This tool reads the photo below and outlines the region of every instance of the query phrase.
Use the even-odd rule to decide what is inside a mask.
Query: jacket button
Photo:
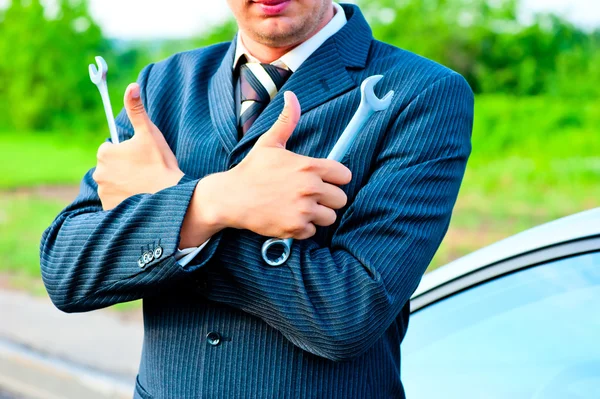
[[[155,248],[153,253],[154,259],[158,259],[161,258],[162,254],[163,254],[163,250],[161,246],[159,246]]]
[[[154,254],[152,251],[148,251],[144,253],[143,258],[144,262],[147,264],[151,263],[154,259]]]
[[[216,332],[209,332],[207,335],[207,341],[210,345],[214,346],[218,346],[221,342],[221,335]]]
[[[199,279],[195,279],[194,282],[194,288],[197,293],[201,294],[207,291],[208,285],[206,281],[204,280]]]

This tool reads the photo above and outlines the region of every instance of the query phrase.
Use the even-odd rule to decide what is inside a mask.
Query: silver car
[[[426,275],[412,298],[410,326],[403,345],[402,376],[408,398],[537,399],[600,398],[600,207],[543,225],[516,235],[473,253]]]

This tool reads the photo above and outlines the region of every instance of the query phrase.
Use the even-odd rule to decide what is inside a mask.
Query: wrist
[[[214,189],[211,185],[210,176],[208,176],[197,183],[181,228],[179,248],[187,248],[199,246],[221,230],[227,227],[223,220],[218,201],[214,200]]]
[[[207,176],[200,180],[196,186],[192,199],[192,205],[194,209],[196,222],[200,225],[211,231],[217,232],[229,226],[227,220],[227,213],[222,210],[223,202],[219,197],[219,193],[222,191],[219,182],[220,173]]]

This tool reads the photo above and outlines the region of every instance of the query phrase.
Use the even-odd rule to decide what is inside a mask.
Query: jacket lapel
[[[235,37],[230,46],[228,51],[222,61],[220,66],[215,74],[211,79],[208,86],[208,92],[210,113],[212,122],[222,144],[229,154],[237,144],[237,134],[236,111],[233,81],[233,60],[235,53],[236,41]]]
[[[371,30],[358,7],[351,5],[343,4],[348,20],[346,25],[312,54],[290,78],[261,114],[248,131],[235,147],[233,151],[237,153],[242,152],[246,145],[268,130],[276,121],[283,107],[283,92],[288,91],[293,91],[299,99],[303,114],[344,93],[358,86],[361,82],[355,82],[348,72],[347,67],[360,68],[365,67],[372,38]]]

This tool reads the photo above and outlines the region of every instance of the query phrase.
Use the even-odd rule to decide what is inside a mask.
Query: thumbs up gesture
[[[199,226],[209,225],[251,230],[259,234],[270,237],[305,239],[315,235],[317,225],[328,226],[334,223],[337,217],[335,210],[344,207],[348,198],[340,186],[351,182],[351,171],[341,163],[331,160],[313,158],[296,154],[285,149],[286,143],[292,134],[300,118],[300,105],[293,92],[286,92],[284,109],[276,123],[260,137],[246,157],[234,169],[208,176],[200,181],[192,199],[192,211],[187,215],[199,215],[195,222],[193,217],[186,217],[182,231],[182,245],[197,245],[207,238],[193,235],[202,230]]]
[[[98,183],[98,194],[102,202],[104,210],[111,210],[125,199],[133,195],[144,193],[152,194],[169,187],[176,185],[183,176],[183,172],[179,169],[177,161],[163,135],[150,119],[141,100],[139,85],[134,83],[127,88],[124,99],[125,109],[134,129],[134,137],[120,144],[104,143],[99,147],[97,155],[97,166],[93,174],[93,179]]]

